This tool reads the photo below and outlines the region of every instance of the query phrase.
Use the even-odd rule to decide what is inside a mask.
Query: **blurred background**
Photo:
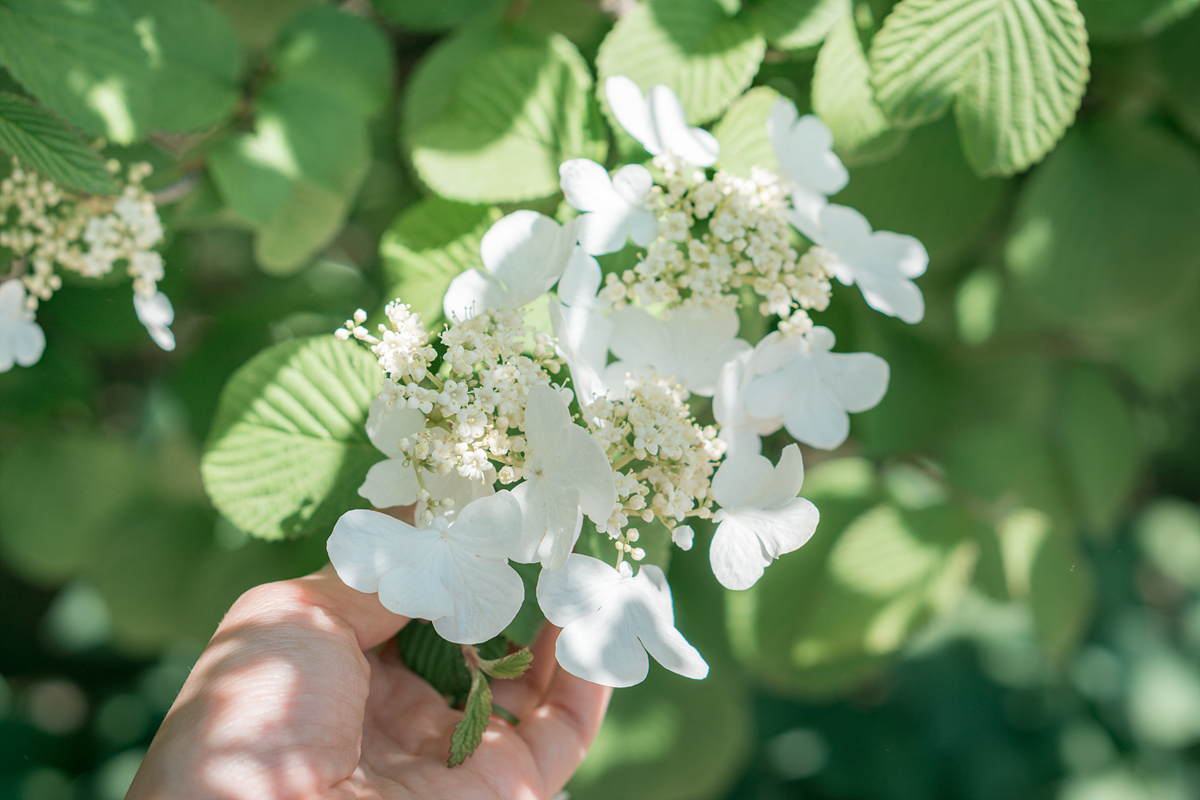
[[[1076,123],[1042,163],[1014,177],[978,178],[965,160],[952,117],[841,150],[852,179],[837,201],[859,208],[877,228],[916,235],[929,249],[925,321],[912,327],[867,310],[857,290],[840,288],[820,322],[839,332],[839,350],[871,350],[890,362],[893,382],[881,405],[854,418],[850,441],[834,454],[805,450],[807,495],[822,511],[817,535],[746,592],[725,592],[708,571],[706,533],[670,563],[679,627],[713,666],[709,679],[693,683],[654,667],[647,683],[617,692],[599,741],[569,789],[574,798],[903,800],[907,798],[1157,800],[1200,797],[1200,16],[1196,2],[1079,1],[1090,32],[1091,79]],[[204,168],[213,137],[159,136],[108,153],[157,165],[151,188],[187,186],[159,210],[167,227],[165,291],[175,303],[177,351],[160,352],[131,312],[127,280],[68,283],[37,315],[49,342],[40,363],[0,374],[0,797],[30,800],[121,799],[155,730],[223,612],[250,585],[305,574],[325,562],[322,536],[273,543],[254,539],[215,513],[201,486],[199,460],[222,388],[232,372],[267,345],[334,330],[357,308],[378,309],[448,242],[416,235],[430,194],[409,155],[425,121],[408,110],[430,100],[406,92],[471,45],[469,20],[507,4],[478,0],[437,3],[447,16],[414,13],[428,3],[345,3],[387,42],[385,100],[365,121],[370,147],[362,177],[333,212],[302,205],[297,231],[326,226],[298,257],[267,250],[264,231],[238,217]],[[238,84],[248,96],[279,70],[280,31],[312,2],[216,2],[245,57]],[[518,4],[525,29],[564,37],[591,63],[626,3],[534,0]],[[820,39],[804,47],[771,46],[754,80],[811,110]],[[852,7],[855,33],[866,43],[893,4],[875,0]],[[216,139],[252,125],[253,104],[241,104]],[[768,3],[722,4],[743,16]],[[558,196],[529,205],[554,213]]]

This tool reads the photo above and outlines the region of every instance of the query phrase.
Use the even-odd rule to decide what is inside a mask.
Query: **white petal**
[[[742,590],[750,587],[760,578],[766,566],[781,555],[796,550],[811,538],[819,520],[818,512],[811,502],[802,498],[795,498],[783,507],[767,511],[751,508],[725,514],[719,524],[710,549],[710,561],[714,574],[722,585],[732,590]]]
[[[412,437],[424,427],[425,416],[418,410],[395,405],[389,406],[382,398],[376,398],[370,405],[366,428],[367,435],[372,444],[390,458],[400,458],[404,456],[399,447],[399,442],[403,439]]]
[[[772,480],[774,469],[769,459],[760,455],[727,456],[712,479],[711,490],[713,497],[721,508],[729,510],[756,505],[760,500],[763,490]]]
[[[582,248],[576,247],[573,252],[556,290],[560,300],[568,306],[579,308],[590,308],[598,306],[597,296],[600,290],[602,281],[602,270],[596,259]]]
[[[523,516],[520,504],[511,491],[503,490],[494,494],[474,501],[458,511],[454,520],[445,533],[446,537],[458,547],[464,548],[477,556],[504,561],[521,540]]]
[[[390,458],[374,464],[370,469],[363,484],[359,487],[358,494],[366,499],[374,506],[381,509],[397,506],[405,506],[415,503],[420,488],[413,465],[405,466],[402,458]]]
[[[561,188],[568,204],[582,212],[589,212],[609,210],[626,210],[629,204],[616,190],[607,170],[599,164],[588,159],[572,159],[562,163],[559,168]]]
[[[426,489],[430,492],[432,499],[438,500],[453,499],[453,505],[441,508],[438,513],[453,522],[458,512],[474,501],[494,494],[496,477],[495,469],[489,469],[485,474],[483,480],[472,480],[452,471],[445,475],[435,472],[426,473],[424,477]],[[418,500],[413,516],[419,520],[422,514],[427,508],[427,504]]]
[[[727,425],[720,428],[720,438],[726,445],[726,457],[737,455],[760,455],[762,445],[761,436],[747,425]]]
[[[709,132],[688,125],[683,107],[676,94],[667,86],[659,84],[652,87],[649,96],[650,111],[656,133],[664,151],[670,152],[692,165],[699,167],[709,167],[716,163],[719,156],[719,143]]]
[[[765,567],[772,561],[764,553],[761,543],[751,530],[734,517],[722,519],[716,530],[710,548],[710,565],[717,580],[726,588],[740,590],[752,587],[762,575]]]
[[[711,396],[715,390],[717,379],[724,364],[751,347],[747,342],[735,339],[740,323],[734,312],[718,313],[706,309],[682,308],[674,311],[667,323],[678,364],[680,382],[691,392],[703,396]]]
[[[524,585],[520,576],[507,562],[480,558],[460,549],[453,549],[454,567],[452,586],[455,602],[453,613],[436,619],[432,622],[438,634],[448,641],[463,644],[478,644],[497,636],[511,623],[520,609],[524,596]]]
[[[337,522],[327,543],[327,551],[332,564],[343,582],[360,592],[371,593],[378,591],[380,578],[403,561],[406,556],[406,536],[416,529],[383,513],[366,510],[352,510],[342,515]]]
[[[607,521],[616,502],[615,478],[610,463],[601,446],[586,430],[572,422],[566,403],[558,393],[549,387],[543,385],[530,388],[525,415],[525,427],[528,446],[527,456],[544,474],[544,480],[554,483],[556,495],[569,486],[578,492],[578,502],[587,516],[599,524]],[[547,502],[547,513],[565,520],[565,512],[554,512],[554,506],[568,502],[565,498],[561,501]],[[559,528],[550,520],[552,530]]]
[[[523,482],[512,490],[513,496],[518,500],[522,514],[522,536],[509,555],[510,559],[519,563],[533,563],[539,561],[538,548],[549,524],[544,493],[535,492],[539,482],[536,476]]]
[[[13,278],[0,283],[0,317],[7,318],[21,318],[25,312],[24,303],[26,296],[26,292],[23,282],[17,278]]]
[[[560,666],[568,672],[592,683],[619,688],[631,686],[642,682],[648,674],[649,660],[646,649],[633,630],[650,627],[637,617],[638,607],[614,602],[566,626],[559,635],[556,646],[556,658]]]
[[[809,382],[800,381],[796,384],[788,400],[784,415],[784,424],[791,436],[801,442],[817,448],[831,450],[841,445],[849,434],[849,419],[844,407],[828,384],[819,381]]]
[[[847,411],[857,413],[871,408],[878,404],[886,392],[889,380],[889,367],[885,360],[871,353],[853,353],[845,354],[829,353],[815,356],[816,362],[824,380],[831,388]]]
[[[497,279],[476,269],[470,269],[455,277],[451,282],[444,296],[443,309],[446,318],[452,321],[462,321],[470,319],[487,310],[507,307],[510,302],[510,294]]]
[[[698,652],[674,626],[669,590],[659,568],[652,565],[645,565],[633,579],[635,583],[641,580],[651,584],[647,571],[658,571],[662,584],[652,584],[653,588],[646,593],[655,592],[657,603],[648,603],[644,606],[632,605],[634,619],[639,622],[638,638],[649,654],[665,668],[683,676],[698,680],[707,676],[709,669],[707,664]]]
[[[803,383],[816,379],[818,375],[809,358],[803,356],[804,366],[800,366],[793,362],[766,374],[754,378],[750,381],[746,394],[745,406],[747,415],[760,419],[779,419],[783,417],[794,393],[803,390]]]
[[[609,318],[613,325],[613,331],[610,343],[611,350],[618,358],[633,365],[650,365],[663,376],[672,376],[680,379],[680,365],[677,360],[670,329],[665,323],[638,307],[627,306],[610,313]]]
[[[509,558],[520,563],[541,563],[544,568],[556,571],[562,569],[581,532],[582,524],[582,513],[579,506],[579,491],[573,488],[555,485],[549,479],[534,477],[526,480],[511,492],[519,503],[522,514],[522,525],[520,538],[513,547]]]
[[[456,604],[461,601],[457,596],[454,579],[455,567],[450,546],[433,530],[413,531],[424,538],[406,537],[405,548],[405,560],[380,578],[378,594],[381,604],[394,613],[413,618],[435,620],[454,613]]]
[[[562,571],[543,571],[540,575],[537,587],[537,596],[541,609],[551,623],[563,628],[601,608],[610,594],[614,591],[622,579],[617,570],[605,563],[591,557],[573,554]]]
[[[625,76],[610,76],[605,83],[605,93],[608,104],[614,116],[627,133],[640,143],[653,155],[661,154],[663,149],[655,131],[648,102],[638,85],[631,79]]]
[[[694,530],[689,525],[679,525],[672,532],[672,542],[685,551],[689,551],[692,548],[694,540]]]
[[[644,203],[653,185],[653,176],[647,168],[639,164],[631,164],[623,167],[612,176],[612,187],[627,205],[635,206]]]
[[[587,405],[608,391],[601,378],[607,362],[608,344],[613,326],[607,318],[586,307],[569,308],[553,299],[548,306],[553,331],[558,341],[559,355],[567,362],[576,396],[582,405]]]
[[[644,248],[649,246],[658,236],[658,221],[656,215],[650,210],[639,210],[632,213],[628,219],[629,237],[639,246]]]
[[[579,218],[579,240],[582,247],[589,255],[602,255],[619,251],[625,246],[628,237],[631,212],[628,207],[617,209],[610,209],[583,214]]]
[[[572,221],[563,225],[549,217],[530,210],[519,210],[504,217],[491,226],[481,241],[480,250],[482,261],[487,269],[511,295],[508,302],[513,308],[523,305],[547,291],[562,274],[574,248],[578,237],[578,222]]]
[[[154,295],[148,297],[135,293],[133,299],[136,314],[155,342],[164,350],[170,351],[175,348],[175,341],[174,336],[167,326],[173,322],[174,318],[173,307],[168,297],[162,291],[156,291]]]
[[[13,357],[17,364],[26,367],[31,366],[39,361],[44,351],[46,342],[43,329],[33,321],[19,322],[13,331],[12,348]]]

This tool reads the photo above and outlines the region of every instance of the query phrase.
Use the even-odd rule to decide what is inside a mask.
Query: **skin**
[[[493,681],[494,702],[521,719],[516,727],[493,715],[480,747],[461,767],[446,767],[451,732],[462,713],[448,707],[445,699],[401,663],[391,639],[408,620],[385,610],[375,597],[346,587],[329,566],[311,576],[253,588],[238,600],[221,623],[162,724],[127,795],[127,800],[167,798],[285,800],[317,798],[451,798],[458,800],[551,798],[579,766],[600,725],[612,690],[583,681],[559,668],[553,653],[558,630],[547,625],[533,645],[534,666],[519,679]]]

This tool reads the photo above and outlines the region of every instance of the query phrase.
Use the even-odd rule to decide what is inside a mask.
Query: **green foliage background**
[[[925,321],[912,328],[867,310],[856,290],[841,290],[820,321],[838,332],[839,349],[878,352],[893,368],[884,403],[854,419],[851,440],[835,454],[806,451],[805,494],[822,509],[817,536],[744,593],[721,590],[707,568],[707,531],[668,564],[679,626],[713,666],[708,680],[694,683],[654,668],[645,684],[617,693],[600,740],[569,789],[576,798],[1160,798],[1200,796],[1200,144],[1200,12],[1196,0],[633,0],[381,0],[326,4],[307,0],[0,0],[0,147],[71,189],[104,191],[102,156],[151,161],[167,234],[165,290],[177,308],[175,353],[157,351],[131,313],[127,285],[69,283],[38,312],[49,343],[38,365],[0,374],[0,795],[36,800],[120,798],[158,723],[222,612],[250,585],[306,573],[324,562],[324,536],[375,456],[360,431],[372,366],[327,336],[358,306],[374,312],[397,294],[436,317],[445,285],[476,262],[479,238],[493,220],[519,206],[561,215],[556,166],[567,158],[644,160],[638,145],[614,127],[597,88],[612,73],[676,89],[693,123],[712,124],[730,172],[773,161],[762,123],[777,94],[823,116],[852,178],[836,201],[859,208],[877,228],[919,236],[930,252]],[[262,469],[266,457],[314,465],[301,476]]]

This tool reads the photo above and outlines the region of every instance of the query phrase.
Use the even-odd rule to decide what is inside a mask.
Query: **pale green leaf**
[[[220,123],[231,113],[242,93],[238,84],[243,62],[240,45],[227,18],[210,3],[203,0],[120,0],[132,19],[133,27],[148,55],[152,77],[149,89],[151,101],[145,125],[148,130],[179,132],[201,130]]]
[[[129,143],[144,135],[151,110],[150,86],[153,80],[150,57],[134,28],[133,20],[117,0],[95,0],[85,3],[68,0],[0,0],[0,63],[41,102],[86,133],[105,137],[116,143]]]
[[[397,298],[419,312],[428,325],[442,316],[442,297],[453,278],[465,270],[482,266],[479,249],[483,234],[500,216],[500,211],[494,207],[464,204],[431,196],[406,209],[384,234],[380,246],[380,253],[389,288],[389,298]]]
[[[1132,415],[1125,401],[1108,378],[1095,369],[1079,366],[1067,373],[1062,409],[1063,443],[1067,467],[1072,479],[1081,516],[1103,532],[1108,532],[1121,518],[1141,471],[1141,459]]]
[[[603,160],[607,148],[591,92],[592,82],[587,65],[573,45],[561,35],[549,35],[539,45],[511,44],[482,54],[463,67],[452,94],[447,98],[441,114],[410,117],[408,131],[414,166],[422,179],[443,197],[466,202],[514,202],[552,195],[559,191],[558,166],[565,160],[582,157]],[[441,102],[434,93],[427,93],[425,102],[436,108]],[[412,101],[406,105],[412,115]]]
[[[17,158],[26,166],[37,171],[65,188],[100,194],[114,193],[117,188],[98,153],[87,146],[55,116],[28,99],[10,93],[0,93],[0,149]]]
[[[849,0],[764,0],[751,8],[751,19],[773,47],[785,50],[798,50],[814,47],[820,44],[839,21],[851,16],[851,4]]]
[[[1200,157],[1169,134],[1148,126],[1137,127],[1088,125],[1077,128],[1023,188],[1005,250],[1006,266],[1018,277],[1032,300],[1053,319],[1089,330],[1134,330],[1187,305],[1200,282],[1200,211]]]
[[[480,669],[490,677],[500,679],[512,679],[520,676],[531,667],[533,660],[533,655],[527,647],[501,658],[489,660],[482,659],[479,665]]]
[[[504,5],[503,0],[440,0],[434,3],[427,0],[372,0],[374,6],[383,17],[406,29],[420,31],[443,31],[457,26]]]
[[[1200,0],[1077,0],[1079,8],[1085,18],[1089,34],[1097,39],[1112,40],[1125,40],[1156,35],[1168,26],[1192,12],[1200,5]]]
[[[306,265],[316,253],[332,241],[341,229],[350,208],[350,200],[346,197],[306,182],[297,182],[292,186],[286,201],[268,223],[258,229],[254,245],[255,259],[265,272],[276,275],[288,275]]]
[[[870,79],[870,71],[853,16],[846,13],[830,30],[816,60],[812,90],[813,111],[830,127],[833,134],[835,152],[850,166],[885,159],[904,146],[906,135],[905,130],[893,128],[875,101]]]
[[[447,764],[451,767],[461,764],[471,755],[480,744],[492,712],[491,692],[486,677],[482,671],[475,670],[472,675],[470,692],[463,712],[463,716],[454,727],[450,742],[450,754]]]
[[[742,18],[730,18],[717,0],[652,0],[639,4],[621,18],[602,42],[596,61],[601,95],[606,77],[623,74],[635,81],[644,92],[657,84],[665,84],[679,96],[691,125],[700,124],[716,118],[749,86],[765,54],[765,40]]]
[[[954,103],[964,149],[973,168],[981,174],[1010,174],[1021,171],[1044,157],[1074,120],[1088,79],[1089,56],[1083,18],[1072,0],[904,0],[893,9],[872,41],[870,61],[877,102],[896,126],[915,126],[941,115]]]
[[[318,87],[338,96],[360,114],[370,116],[380,112],[390,96],[394,69],[390,43],[379,28],[364,18],[328,5],[323,5],[301,12],[284,26],[271,53],[271,60],[281,81]]]
[[[344,511],[365,505],[357,493],[368,469],[383,457],[367,440],[365,426],[367,410],[378,389],[381,374],[373,354],[355,343],[338,341],[330,335],[288,341],[265,350],[235,372],[223,390],[202,463],[203,483],[216,508],[238,527],[257,537],[275,539],[328,531]]]
[[[749,177],[752,166],[757,166],[766,169],[778,168],[778,161],[767,133],[767,121],[772,107],[781,94],[769,87],[755,87],[737,99],[714,127],[713,132],[720,144],[720,152],[716,167],[741,177]]]

